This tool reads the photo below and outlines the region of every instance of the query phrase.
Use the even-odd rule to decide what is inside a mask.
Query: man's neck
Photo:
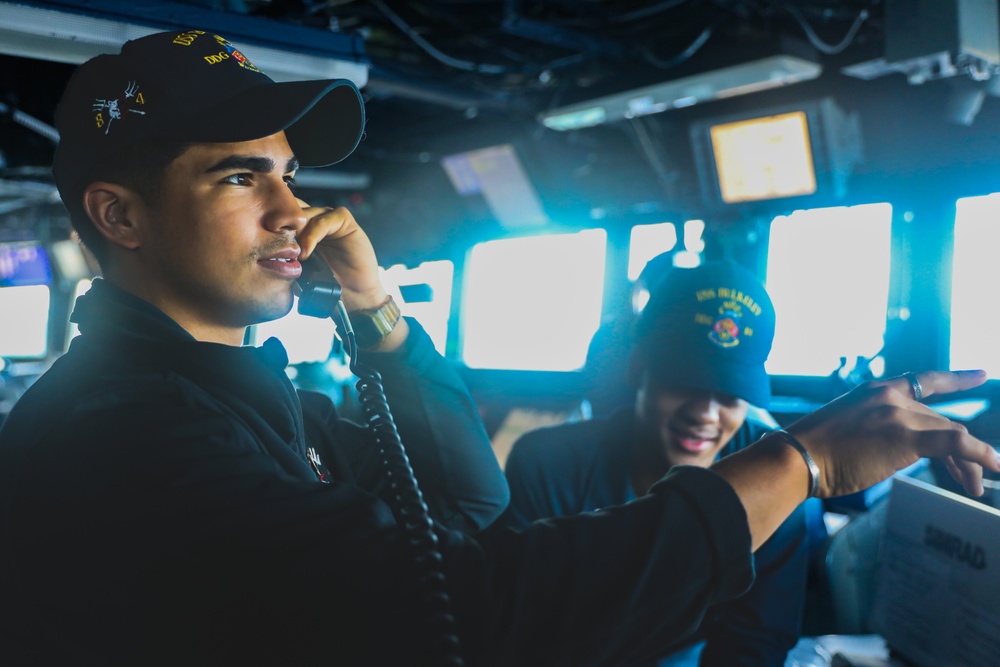
[[[201,342],[210,342],[233,346],[242,346],[246,338],[246,328],[235,328],[209,325],[199,321],[184,323],[168,313],[166,314],[176,321],[197,340]]]
[[[155,293],[151,294],[141,288],[140,283],[124,280],[114,273],[105,274],[104,279],[118,288],[150,304],[172,320],[200,342],[210,342],[233,346],[242,346],[245,340],[247,327],[243,326],[231,326],[207,321],[198,314],[174,305],[172,301],[158,297]]]

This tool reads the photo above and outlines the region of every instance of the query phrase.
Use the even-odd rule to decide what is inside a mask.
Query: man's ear
[[[84,191],[84,207],[93,224],[108,241],[120,247],[130,250],[138,249],[141,245],[141,231],[135,218],[139,201],[138,197],[133,191],[118,184],[103,182],[93,182]]]

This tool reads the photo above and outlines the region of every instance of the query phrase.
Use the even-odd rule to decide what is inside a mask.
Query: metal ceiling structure
[[[109,0],[0,0],[0,180],[48,184],[54,140],[44,132],[74,63],[139,34],[161,29],[199,27],[219,32],[243,47],[274,78],[347,76],[362,85],[368,113],[367,132],[355,155],[330,172],[313,174],[310,200],[349,205],[368,223],[379,248],[421,248],[429,252],[476,226],[489,233],[490,217],[472,197],[460,201],[440,164],[448,155],[511,143],[548,206],[560,209],[562,218],[663,210],[690,200],[687,123],[725,103],[718,102],[646,116],[681,104],[625,99],[614,119],[599,127],[565,133],[549,129],[540,121],[554,110],[684,81],[753,61],[781,61],[790,53],[816,65],[807,67],[809,83],[795,83],[806,94],[823,94],[885,73],[910,71],[884,59],[887,7],[921,6],[923,11],[969,0],[449,0],[398,2],[381,0],[179,0],[126,3]],[[964,57],[947,61],[955,73],[983,74],[982,62]],[[17,215],[8,196],[0,192],[6,230]],[[868,90],[908,86],[904,75],[887,83]],[[922,62],[932,69],[942,56],[930,54]],[[974,82],[981,105],[982,82]],[[13,197],[26,202],[22,188]]]
[[[521,0],[433,0],[392,4],[383,0],[331,0],[324,2],[297,0],[178,0],[128,4],[109,0],[15,1],[0,2],[0,52],[23,60],[4,61],[5,69],[26,68],[26,60],[74,64],[100,52],[111,51],[124,40],[156,30],[196,26],[220,32],[249,50],[273,78],[345,76],[364,86],[369,101],[402,100],[432,115],[443,108],[472,118],[483,110],[530,117],[552,106],[633,86],[659,83],[695,65],[737,64],[755,50],[767,49],[779,35],[794,34],[826,51],[839,53],[877,33],[879,0],[853,0],[846,2],[784,2],[776,0],[669,0],[651,3],[620,0],[525,2]],[[0,78],[0,101],[26,111],[37,96],[13,71]],[[44,76],[58,89],[64,69],[54,67]],[[38,117],[45,122],[50,114],[39,108]]]

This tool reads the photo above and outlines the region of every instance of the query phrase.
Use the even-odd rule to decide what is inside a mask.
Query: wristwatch
[[[372,349],[378,346],[395,327],[401,316],[400,309],[390,294],[384,303],[377,308],[356,310],[347,312],[355,335],[356,343],[360,349]]]

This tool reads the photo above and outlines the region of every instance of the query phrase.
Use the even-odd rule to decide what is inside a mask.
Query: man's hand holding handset
[[[398,349],[408,337],[409,328],[405,319],[398,317],[398,310],[380,279],[378,262],[372,243],[349,210],[343,207],[314,207],[298,199],[308,218],[308,222],[298,235],[298,242],[301,248],[300,261],[308,259],[315,252],[329,265],[342,289],[341,300],[352,317],[352,323],[356,318],[356,314],[379,315],[381,311],[390,306],[396,310],[391,329],[373,346],[360,345],[370,351],[389,352]]]

